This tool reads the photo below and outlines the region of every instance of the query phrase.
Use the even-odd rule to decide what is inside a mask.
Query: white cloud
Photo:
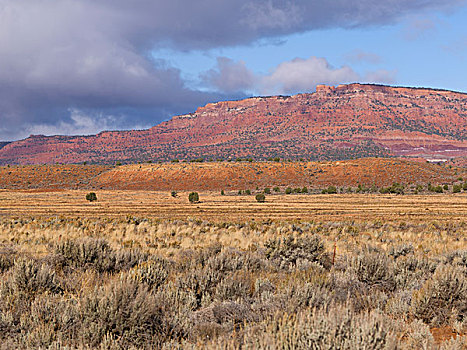
[[[298,58],[281,63],[275,67],[267,74],[256,74],[252,71],[241,61],[236,62],[226,57],[218,58],[216,67],[201,75],[204,82],[213,88],[227,93],[238,92],[252,93],[261,95],[288,94],[314,91],[317,85],[321,84],[332,85],[355,82],[365,82],[391,84],[396,81],[396,71],[390,71],[382,69],[368,72],[362,76],[349,66],[334,67],[324,58],[312,56],[306,59]]]
[[[121,122],[120,117],[109,115],[97,114],[91,115],[77,109],[69,109],[69,120],[62,120],[55,124],[37,124],[28,126],[25,131],[29,134],[58,135],[92,135],[100,132],[104,130],[115,130],[119,129],[119,125]],[[148,126],[141,126],[135,125],[135,129],[141,129]]]
[[[325,58],[311,57],[307,59],[297,58],[290,61],[284,62],[280,64],[268,75],[261,78],[259,83],[261,92],[266,94],[275,93],[285,93],[306,92],[314,90],[317,84],[328,84],[332,85],[337,84],[357,81],[359,77],[357,73],[347,65],[339,68],[335,68],[330,65]]]

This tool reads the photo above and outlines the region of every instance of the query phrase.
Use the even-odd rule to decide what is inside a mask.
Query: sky
[[[141,129],[151,127],[175,115],[190,113],[206,103],[262,95],[287,95],[315,91],[317,84],[335,85],[354,82],[439,88],[467,92],[467,0],[257,0],[170,0],[0,0],[0,141],[18,140],[33,134],[57,135],[94,134],[104,130]]]

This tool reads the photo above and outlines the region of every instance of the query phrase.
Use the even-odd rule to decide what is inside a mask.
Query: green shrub
[[[274,192],[280,192],[280,188],[277,186],[276,185],[273,189]]]
[[[195,203],[199,202],[199,194],[196,192],[192,192],[190,193],[188,198],[190,203]]]
[[[287,187],[285,191],[286,194],[291,194],[293,190],[291,189],[293,188]]]
[[[88,193],[86,196],[86,200],[91,201],[89,202],[97,201],[97,197],[96,193],[92,192]]]
[[[251,195],[251,191],[248,189],[243,192],[247,195]]]
[[[171,191],[171,196],[175,198],[177,197],[177,192],[175,191]]]
[[[322,192],[322,194],[337,194],[337,189],[336,187],[331,185],[332,186],[329,186],[326,190],[325,188]]]
[[[452,192],[453,193],[460,193],[462,188],[463,187],[459,184],[455,184],[457,185],[453,185]]]
[[[270,194],[271,192],[270,187],[269,189],[268,187],[264,189],[264,193],[266,194]]]
[[[221,190],[220,194],[223,196],[224,194],[225,196],[225,194],[224,190]]]
[[[308,193],[309,192],[307,187],[303,187],[301,191],[303,193]]]
[[[391,193],[394,194],[404,194],[404,187],[403,185],[396,182],[389,187],[384,187],[380,189],[380,193],[385,194]]]
[[[259,203],[265,202],[265,195],[261,193],[257,194],[255,197],[257,202],[261,202]]]
[[[433,186],[430,184],[428,186],[428,190],[432,192],[439,193],[443,193],[443,187],[439,186],[441,185]]]

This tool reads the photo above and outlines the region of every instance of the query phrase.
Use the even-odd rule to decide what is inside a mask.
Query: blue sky
[[[206,88],[199,80],[199,75],[215,66],[217,57],[222,56],[237,61],[244,61],[249,68],[258,74],[266,74],[282,62],[291,60],[297,57],[304,58],[315,56],[324,58],[335,67],[349,65],[363,77],[368,71],[387,70],[394,81],[380,81],[394,85],[432,87],[467,92],[467,70],[465,64],[467,57],[467,6],[460,6],[447,12],[431,11],[406,16],[395,23],[361,28],[345,29],[339,28],[323,29],[258,41],[250,45],[183,52],[168,49],[154,50],[152,56],[166,59],[182,71],[184,77],[194,88]]]
[[[375,0],[200,0],[196,1],[126,0],[0,0],[0,140],[13,140],[26,137],[30,134],[90,134],[112,129],[147,128],[178,114],[191,112],[208,102],[258,95],[289,94],[314,91],[317,84],[337,84],[353,82],[366,82],[395,85],[432,87],[467,92],[467,0],[387,0],[383,2]]]

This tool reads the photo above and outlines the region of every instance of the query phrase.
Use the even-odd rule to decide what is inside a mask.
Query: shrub
[[[270,194],[271,192],[270,188],[265,188],[264,191],[265,194]]]
[[[67,240],[55,246],[55,253],[63,258],[63,263],[67,266],[84,269],[92,268],[99,272],[113,272],[131,268],[142,261],[146,260],[146,256],[139,251],[135,250],[122,250],[115,252],[108,244],[105,240],[99,239],[85,239],[81,240]]]
[[[61,289],[55,275],[55,273],[52,268],[46,265],[30,259],[22,259],[15,262],[12,272],[12,278],[11,283],[15,291],[22,292],[29,294],[41,293],[47,291],[55,293],[60,291]]]
[[[439,186],[441,185],[436,186],[432,186],[430,183],[428,186],[428,190],[432,192],[439,193],[443,193],[443,187]]]
[[[129,278],[140,283],[145,283],[151,288],[157,289],[160,286],[165,282],[168,276],[168,263],[161,259],[156,259],[143,262],[139,264],[129,271],[128,274]]]
[[[438,325],[446,324],[452,317],[454,312],[456,317],[464,320],[467,315],[467,279],[465,275],[464,269],[456,266],[440,265],[436,270],[432,278],[425,282],[423,286],[419,291],[415,292],[412,301],[413,315],[427,323]]]
[[[293,190],[291,189],[293,188],[287,187],[285,191],[286,194],[291,194]]]
[[[0,273],[1,273],[8,270],[9,268],[13,266],[14,262],[14,258],[16,254],[16,252],[13,248],[9,247],[0,247]]]
[[[265,202],[265,195],[261,193],[257,194],[255,197],[257,202],[261,202],[259,203]]]
[[[188,198],[190,203],[195,203],[199,202],[199,194],[196,192],[192,192],[190,193]]]
[[[276,185],[273,189],[274,192],[280,192],[280,188],[277,186]]]
[[[303,193],[308,193],[308,188],[307,187],[303,187],[301,191]]]
[[[336,187],[331,185],[327,189],[323,189],[322,194],[337,194],[337,189]]]
[[[171,191],[171,196],[175,198],[177,197],[177,192],[175,191]]]
[[[226,195],[225,194],[224,190],[221,190],[220,194],[222,195]]]
[[[281,239],[272,239],[265,243],[266,253],[266,257],[271,260],[276,261],[280,267],[288,267],[295,266],[298,262],[305,261],[318,263],[322,265],[328,266],[329,261],[324,248],[324,244],[321,238],[317,235],[300,237],[295,238],[291,235],[290,235]]]
[[[163,320],[159,305],[153,295],[149,293],[146,287],[130,281],[122,281],[97,289],[83,299],[81,308],[82,326],[80,330],[84,343],[92,347],[97,347],[105,337],[110,335],[119,339],[122,344],[128,346],[147,346],[151,344],[155,346],[163,341],[169,331],[164,327]]]
[[[364,251],[352,258],[350,265],[351,270],[355,273],[359,280],[369,286],[379,286],[385,289],[392,289],[393,285],[393,276],[388,257],[382,252]]]
[[[443,188],[446,192],[449,188],[447,184],[446,183],[443,187]]]
[[[452,192],[455,193],[460,193],[462,188],[463,187],[459,184],[455,184],[457,185],[453,185]]]
[[[251,191],[248,189],[243,192],[247,195],[251,195]]]
[[[404,194],[404,187],[403,185],[396,182],[389,187],[384,187],[380,189],[380,193],[385,194],[391,193],[394,194]]]
[[[86,196],[86,200],[91,201],[89,202],[97,201],[97,197],[96,193],[92,192],[88,193]]]
[[[319,309],[313,312],[309,311],[289,316],[279,317],[260,328],[248,328],[244,337],[245,341],[244,347],[248,349],[252,348],[260,350],[273,349],[370,349],[380,350],[396,348],[395,343],[395,335],[391,332],[390,321],[377,312],[358,314],[347,306],[335,306],[328,309]],[[226,344],[219,344],[219,348],[236,348],[233,346],[226,346]]]

